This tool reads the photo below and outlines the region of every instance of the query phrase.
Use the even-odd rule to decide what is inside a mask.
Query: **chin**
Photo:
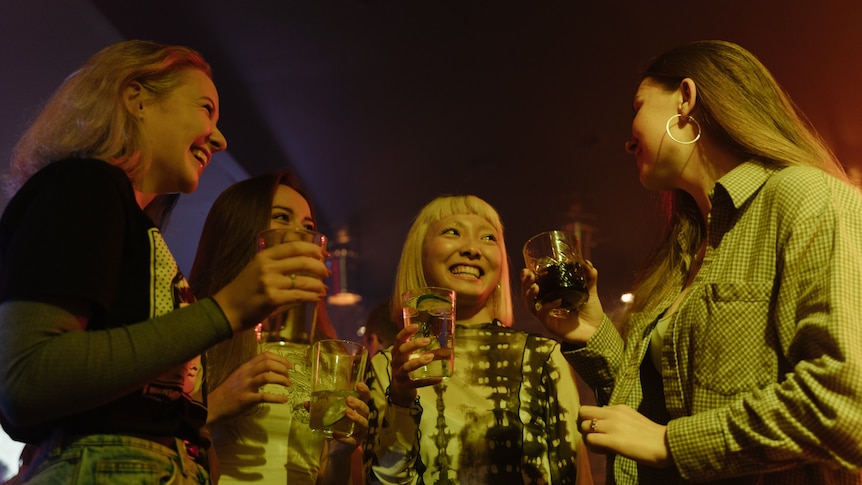
[[[641,185],[648,190],[654,191],[658,191],[663,190],[663,185],[660,181],[655,179],[654,174],[642,172],[641,170],[639,178]]]
[[[197,178],[193,180],[185,180],[181,182],[178,192],[186,194],[190,194],[196,191],[199,185],[199,181]]]
[[[469,296],[475,298],[486,298],[488,295],[493,293],[493,289],[486,288],[484,285],[481,285],[474,282],[474,283],[466,285],[462,284],[452,286],[452,289],[455,289],[458,296]],[[462,290],[458,288],[464,288]]]

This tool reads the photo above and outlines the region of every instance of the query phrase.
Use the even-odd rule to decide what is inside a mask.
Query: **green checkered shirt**
[[[653,470],[620,456],[609,456],[609,484],[702,482],[744,484],[862,484],[862,333],[862,200],[856,189],[812,167],[794,167],[776,171],[748,161],[721,178],[711,193],[712,209],[708,221],[708,246],[704,262],[684,300],[671,318],[663,340],[660,374],[647,356],[652,330],[675,296],[632,318],[626,343],[607,318],[585,348],[564,352],[570,363],[595,390],[600,404],[626,404],[668,427],[668,438],[675,467]],[[682,287],[682,280],[669,283]]]

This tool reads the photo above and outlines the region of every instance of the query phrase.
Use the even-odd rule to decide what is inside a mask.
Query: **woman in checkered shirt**
[[[616,327],[604,313],[596,291],[597,270],[589,268],[591,291],[588,306],[568,318],[548,317],[557,303],[536,305],[535,275],[525,269],[521,274],[525,300],[552,333],[562,339],[565,358],[596,391],[601,407],[581,406],[579,426],[589,448],[608,453],[610,483],[858,484],[862,482],[862,237],[862,199],[837,160],[767,70],[750,52],[730,42],[702,41],[681,46],[656,58],[646,71],[635,95],[631,138],[626,148],[636,159],[642,185],[662,194],[666,218],[665,237],[642,273],[627,315]]]

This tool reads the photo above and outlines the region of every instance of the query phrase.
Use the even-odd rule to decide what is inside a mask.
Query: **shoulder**
[[[110,187],[116,187],[120,190],[127,191],[132,191],[131,183],[123,170],[104,161],[92,159],[76,159],[60,160],[52,163],[43,168],[29,179],[22,188],[50,186],[61,192],[73,191],[86,196],[93,196],[92,192],[99,193]]]
[[[540,334],[524,332],[518,332],[523,334],[526,340],[526,347],[533,353],[539,356],[544,360],[550,360],[554,354],[558,354],[562,356],[559,343],[557,340],[544,336]]]
[[[774,172],[766,182],[764,189],[773,192],[794,194],[798,197],[815,197],[822,194],[828,194],[834,192],[846,193],[858,197],[860,193],[859,188],[844,180],[839,179],[815,167],[803,166],[791,166]]]
[[[132,184],[126,175],[121,169],[103,161],[87,159],[64,159],[50,164],[31,176],[18,190],[10,200],[7,208],[13,209],[19,207],[28,210],[43,210],[56,214],[60,212],[73,213],[80,215],[80,211],[98,207],[100,211],[116,210],[120,207],[129,207],[136,206]]]
[[[862,213],[862,194],[858,188],[823,171],[814,167],[794,166],[775,172],[766,183],[763,188],[763,195],[769,198],[772,206],[782,214],[804,218],[819,217],[831,213],[856,212]]]
[[[95,159],[86,159],[73,158],[56,161],[41,169],[37,174],[44,173],[51,175],[60,175],[78,178],[95,177],[110,179],[124,180],[128,181],[128,178],[123,170],[116,166],[104,161]]]
[[[805,166],[790,166],[774,172],[765,185],[772,190],[785,190],[803,187],[820,186],[825,186],[830,178],[834,178],[821,170],[813,167]]]

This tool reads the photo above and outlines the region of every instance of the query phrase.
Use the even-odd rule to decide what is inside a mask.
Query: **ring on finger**
[[[290,288],[291,290],[295,288],[296,286],[296,281],[297,275],[295,274],[290,274],[289,276],[291,280],[291,284]]]
[[[597,418],[592,418],[590,424],[590,431],[593,432],[597,432]]]

